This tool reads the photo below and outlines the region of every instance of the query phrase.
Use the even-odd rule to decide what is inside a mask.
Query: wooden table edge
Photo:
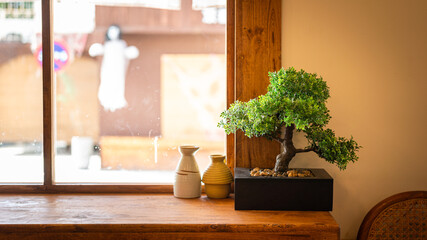
[[[340,229],[338,225],[300,225],[298,226],[290,224],[206,224],[133,224],[77,224],[0,224],[0,232],[4,233],[21,232],[19,233],[31,232],[35,233],[48,232],[67,232],[82,233],[93,232],[116,233],[129,233],[136,232],[140,233],[149,232],[153,233],[158,232],[230,232],[253,233],[265,232],[274,233],[284,232],[291,233],[308,231],[313,232],[327,232],[334,233],[339,232]]]

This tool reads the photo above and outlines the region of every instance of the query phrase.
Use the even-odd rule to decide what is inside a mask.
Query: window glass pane
[[[41,8],[40,1],[8,1],[0,0],[0,167],[0,183],[43,183],[42,138],[42,69],[37,54],[41,45]]]
[[[225,35],[225,1],[214,1],[215,4],[208,4],[203,1],[179,0],[169,1],[147,0],[96,0],[90,1],[62,0],[54,2],[55,59],[57,91],[57,155],[55,165],[55,179],[57,183],[75,182],[80,183],[128,183],[169,184],[173,182],[174,172],[180,157],[177,146],[187,144],[199,145],[200,149],[196,156],[201,172],[207,167],[210,161],[208,155],[215,153],[225,153],[225,134],[217,125],[220,112],[225,108],[226,90]]]

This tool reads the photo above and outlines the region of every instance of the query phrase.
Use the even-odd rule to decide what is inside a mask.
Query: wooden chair
[[[398,240],[402,239],[421,240],[427,240],[427,191],[411,191],[397,194],[383,200],[372,208],[365,217],[359,229],[357,240]]]

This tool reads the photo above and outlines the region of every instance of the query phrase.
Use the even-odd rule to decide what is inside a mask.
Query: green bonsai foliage
[[[341,137],[336,137],[333,130],[325,128],[331,117],[325,103],[329,97],[329,89],[325,81],[316,74],[307,73],[303,70],[297,71],[291,67],[286,70],[282,68],[277,72],[269,72],[270,82],[267,93],[247,102],[237,101],[231,105],[229,109],[221,113],[221,120],[217,126],[224,128],[227,134],[234,133],[238,130],[242,130],[248,137],[263,137],[280,142],[283,147],[283,152],[276,157],[275,171],[282,172],[287,170],[290,162],[297,153],[313,151],[330,163],[336,164],[341,169],[345,169],[348,162],[355,162],[358,158],[356,152],[360,147],[352,138],[348,139]],[[303,149],[296,149],[292,141],[294,129],[305,132],[310,145]]]

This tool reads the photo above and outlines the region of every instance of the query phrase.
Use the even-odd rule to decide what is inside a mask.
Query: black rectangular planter
[[[254,177],[250,176],[250,169],[246,168],[235,168],[235,210],[284,210],[307,211],[332,211],[333,199],[333,178],[323,169],[310,169],[315,176],[302,178],[298,177],[284,177],[280,178],[274,177]]]

